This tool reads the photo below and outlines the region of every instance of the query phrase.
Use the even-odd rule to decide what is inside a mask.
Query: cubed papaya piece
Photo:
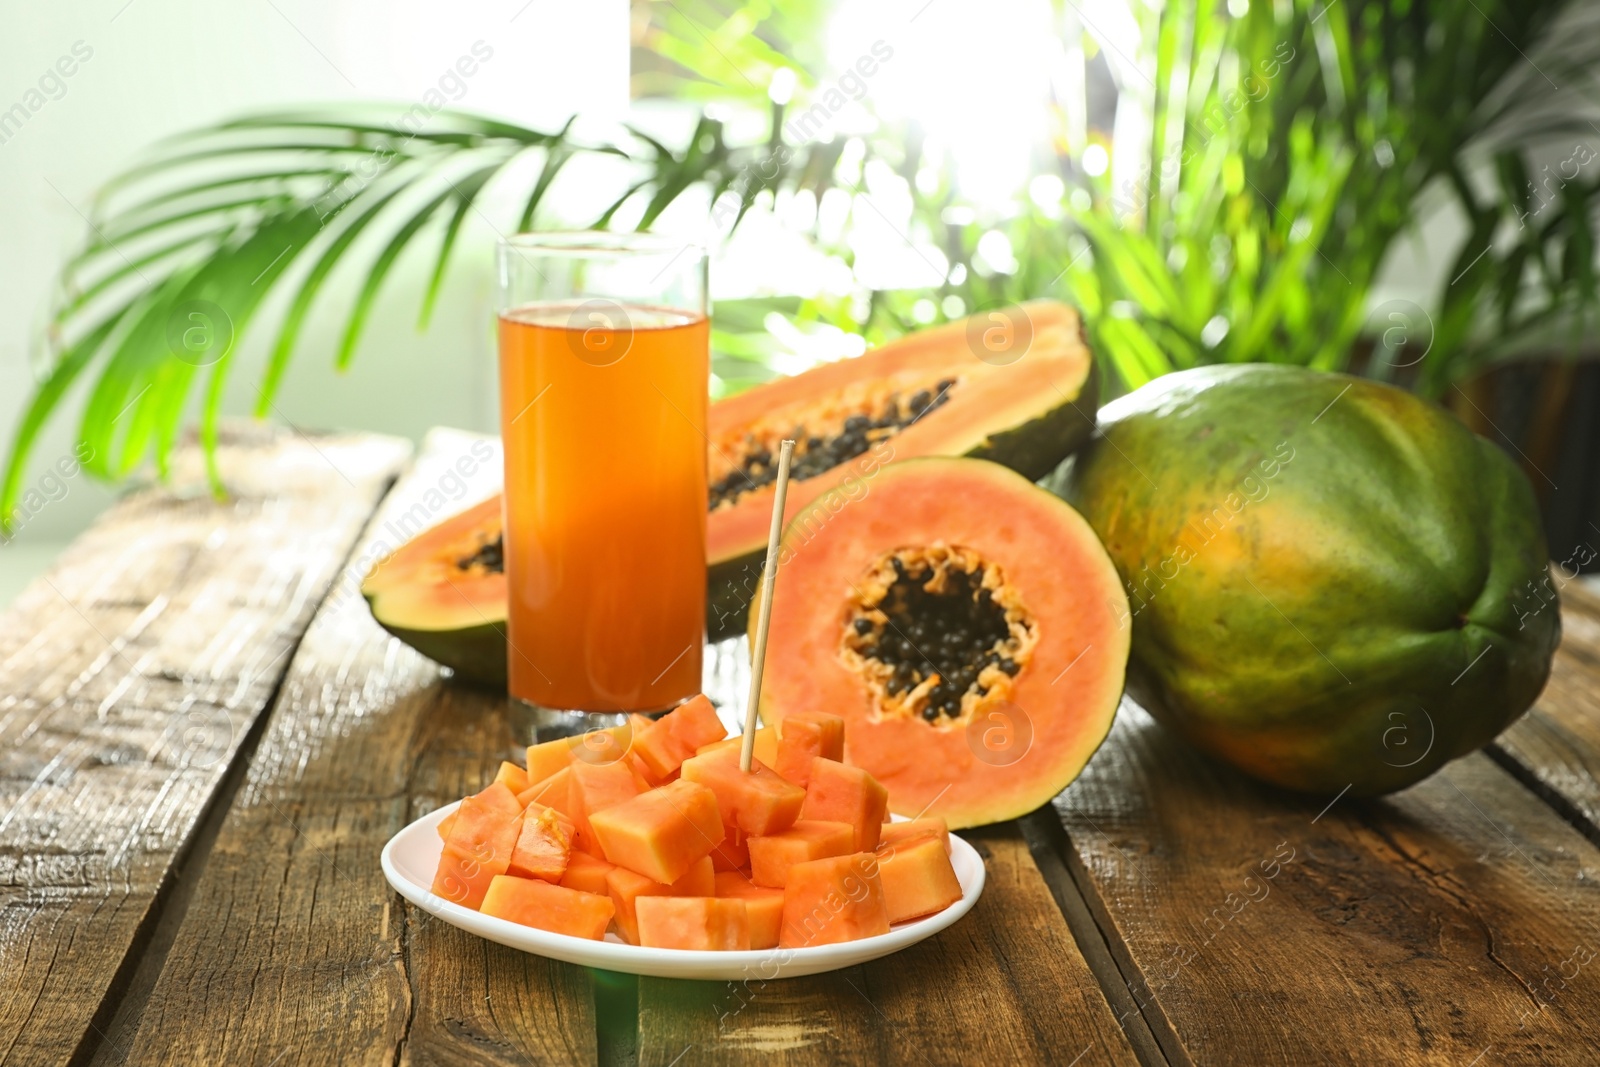
[[[508,874],[524,877],[534,877],[558,883],[564,874],[570,858],[575,827],[569,819],[558,811],[534,801],[524,810],[521,829],[507,870]]]
[[[628,763],[619,761],[611,764],[589,764],[577,761],[567,767],[572,777],[569,787],[570,810],[566,812],[576,825],[575,847],[598,857],[607,858],[593,833],[591,820],[594,815],[633,799],[644,790]]]
[[[709,700],[703,695],[698,695],[659,719],[650,727],[635,736],[633,749],[657,780],[665,782],[678,770],[684,760],[694,755],[698,749],[723,738],[726,731]]]
[[[865,770],[818,756],[814,760],[799,819],[849,822],[856,830],[855,851],[870,852],[879,844],[882,825],[888,814],[888,795],[886,789]]]
[[[753,944],[744,900],[712,897],[676,897],[654,896],[642,898],[637,902],[639,941],[642,946],[691,950],[749,950]]]
[[[795,864],[812,860],[854,853],[855,829],[849,823],[800,820],[784,831],[773,835],[754,836],[748,839],[752,881],[755,885],[782,889],[786,884],[789,871]]]
[[[508,761],[502,761],[500,765],[494,781],[506,785],[515,795],[527,789],[530,784],[527,772],[521,767]]]
[[[568,766],[571,762],[571,748],[568,738],[558,738],[553,740],[528,746],[526,750],[526,768],[531,783],[546,779]]]
[[[643,759],[638,752],[630,751],[625,758],[640,781],[644,783],[646,788],[654,788],[665,783],[664,779],[660,778]]]
[[[481,909],[483,913],[523,925],[557,933],[594,940],[602,940],[613,915],[614,906],[609,897],[577,891],[540,880],[497,874],[489,885]]]
[[[775,767],[779,745],[778,732],[775,727],[761,727],[756,732],[752,757],[769,767]],[[742,752],[743,734],[738,734],[702,747],[696,751],[696,755],[701,755],[731,747]]]
[[[844,721],[841,717],[816,713],[795,713],[783,718],[774,769],[783,778],[802,788],[808,784],[812,759],[817,757],[842,762],[844,757]]]
[[[493,782],[475,795],[474,799],[489,807],[504,813],[514,815],[518,814],[522,806],[511,789],[502,782]]]
[[[872,853],[855,853],[850,855],[813,860],[796,864],[788,871],[779,947],[796,948],[843,942],[887,933],[890,925],[876,859]]]
[[[715,794],[709,788],[682,779],[589,815],[589,825],[607,860],[658,882],[669,883],[681,878],[700,859],[706,857],[723,840],[725,833]]]
[[[725,821],[752,835],[777,833],[790,826],[799,816],[805,797],[804,790],[783,779],[760,761],[753,761],[749,773],[740,768],[741,752],[735,748],[727,748],[694,757],[684,762],[682,769],[683,779],[704,785],[714,793]]]
[[[728,826],[724,824],[725,838],[710,854],[716,871],[742,871],[749,867],[748,835],[735,826]]]
[[[626,754],[633,731],[630,725],[624,724],[576,736],[559,738],[529,746],[527,750],[527,772],[530,783],[546,779],[577,760],[589,763],[604,763],[615,762]]]
[[[570,789],[572,777],[570,768],[564,768],[554,774],[540,781],[532,783],[528,788],[517,794],[516,800],[525,807],[529,804],[536,802],[555,809],[571,819],[572,807]]]
[[[642,896],[715,896],[715,875],[708,856],[695,863],[683,877],[670,884],[664,884],[645,877],[622,867],[612,867],[606,878],[606,888],[615,906],[615,919],[620,935],[630,944],[640,944],[636,921],[636,901]]]
[[[715,879],[715,895],[719,897],[742,899],[746,905],[750,936],[750,947],[757,950],[778,947],[784,898],[783,890],[755,885],[739,871],[717,872]]]
[[[521,828],[521,812],[509,810],[516,805],[515,797],[504,784],[496,782],[480,793],[462,800],[446,840],[432,888],[435,895],[467,907],[478,908],[493,876],[506,872]]]
[[[447,846],[442,851],[431,888],[433,894],[452,903],[475,909],[479,907],[492,879],[505,871],[505,863],[487,863],[460,853]]]
[[[617,726],[591,731],[568,739],[571,761],[592,764],[609,764],[624,760],[628,754],[632,744],[633,726],[625,723]]]
[[[667,722],[673,734],[692,752],[700,747],[724,738],[728,732],[710,701],[703,693],[697,695],[664,716],[657,722]]]
[[[922,817],[898,822],[885,822],[881,827],[879,847],[911,841],[920,837],[933,836],[940,840],[947,854],[950,852],[949,833],[946,821],[943,817]]]
[[[658,723],[645,730],[635,738],[632,754],[638,758],[650,774],[659,781],[664,781],[676,770],[687,757],[669,731]]]
[[[567,867],[559,881],[560,885],[581,891],[603,895],[609,895],[607,881],[608,874],[615,869],[613,864],[580,851],[574,851],[570,853]]]
[[[513,804],[518,811],[525,803],[513,794],[508,801],[507,794],[511,792],[508,787],[501,788],[504,784],[498,780],[475,795],[483,803],[514,815]],[[459,809],[442,819],[437,828],[440,838],[447,840],[459,813]]]
[[[962,899],[963,892],[944,844],[934,834],[925,834],[919,837],[879,847],[878,853],[878,871],[890,923],[896,923],[933,914]]]

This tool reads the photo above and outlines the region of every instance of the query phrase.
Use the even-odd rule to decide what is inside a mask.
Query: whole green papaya
[[[1202,749],[1269,783],[1298,790],[1372,795],[1403,788],[1489,741],[1530,707],[1547,679],[1561,627],[1537,505],[1525,475],[1492,443],[1476,436],[1443,409],[1397,388],[1367,380],[1280,365],[1223,365],[1170,374],[1103,408],[1097,433],[1066,474],[1065,494],[1097,531],[1125,582],[1132,633],[1129,691],[1159,719]]]

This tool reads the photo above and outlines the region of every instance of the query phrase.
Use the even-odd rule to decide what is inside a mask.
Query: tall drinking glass
[[[510,694],[542,736],[557,736],[624,720],[624,713],[664,711],[699,691],[705,622],[709,336],[705,250],[655,236],[585,232],[517,235],[500,244],[498,313],[501,421],[505,472],[504,554],[509,591],[508,644]]]

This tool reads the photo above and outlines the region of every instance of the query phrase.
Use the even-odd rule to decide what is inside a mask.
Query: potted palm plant
[[[479,216],[504,233],[539,225],[559,175],[575,158],[603,159],[625,176],[620,194],[584,224],[648,228],[674,203],[692,195],[726,231],[777,197],[845,198],[843,231],[812,222],[807,237],[820,253],[852,266],[851,227],[877,210],[862,176],[872,167],[905,195],[904,233],[940,276],[926,287],[790,294],[719,303],[715,371],[728,391],[774,373],[772,315],[799,331],[827,329],[876,341],[987,305],[1049,295],[1078,303],[1117,389],[1207,361],[1283,361],[1392,378],[1451,403],[1480,431],[1527,422],[1538,436],[1501,435],[1531,465],[1561,466],[1573,371],[1541,371],[1520,414],[1503,412],[1484,384],[1512,359],[1579,355],[1595,297],[1593,210],[1600,172],[1587,145],[1598,131],[1580,115],[1600,28],[1573,0],[1381,3],[1362,0],[1131,5],[1138,44],[1112,40],[1075,4],[1053,10],[1066,72],[1043,102],[1057,134],[1035,149],[1035,178],[1002,205],[975,203],[915,120],[884,117],[867,131],[809,141],[797,122],[838,92],[817,50],[828,8],[810,0],[777,0],[758,9],[705,2],[642,6],[636,24],[636,91],[688,101],[699,113],[687,137],[673,143],[633,127],[606,141],[449,110],[414,124],[399,107],[324,108],[242,118],[158,145],[101,190],[83,245],[66,262],[49,324],[50,363],[17,429],[0,493],[0,524],[13,515],[35,439],[75,384],[89,383],[80,432],[91,472],[114,480],[149,462],[161,473],[198,394],[198,432],[210,455],[243,335],[268,333],[268,354],[253,383],[254,415],[267,417],[312,312],[337,271],[360,279],[333,347],[336,369],[351,364],[376,300],[403,254],[432,258],[417,301],[423,324],[451,276],[464,223]],[[1463,220],[1433,299],[1385,305],[1375,299],[1385,263],[1420,218],[1445,206]],[[1551,532],[1557,552],[1579,540],[1592,492]],[[518,212],[487,220],[485,189],[517,182]],[[764,135],[735,135],[727,114],[765,115]],[[282,291],[283,310],[263,317],[269,294]]]

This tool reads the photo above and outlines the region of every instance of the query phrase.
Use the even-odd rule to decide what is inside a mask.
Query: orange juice
[[[505,559],[509,590],[509,682],[511,695],[542,707],[597,712],[658,710],[677,703],[700,691],[706,586],[708,321],[696,312],[622,305],[626,326],[570,303],[525,305],[502,312],[499,319],[501,421],[505,470]]]

